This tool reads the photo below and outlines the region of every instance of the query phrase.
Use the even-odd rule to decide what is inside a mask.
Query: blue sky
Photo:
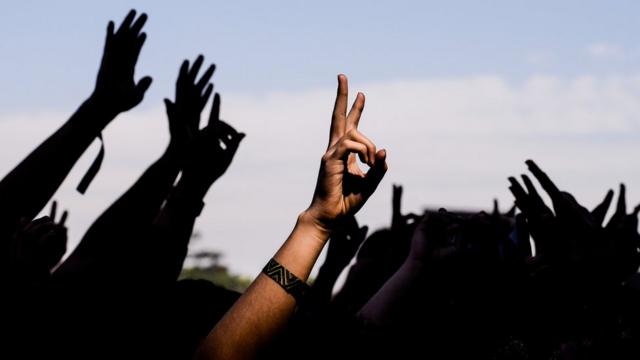
[[[181,61],[201,53],[219,66],[214,77],[216,90],[222,92],[222,118],[248,134],[227,174],[212,188],[196,227],[204,236],[193,246],[220,249],[234,272],[255,274],[286,237],[297,215],[310,201],[319,160],[324,150],[337,73],[348,74],[353,95],[357,89],[368,94],[361,130],[389,152],[390,171],[378,191],[359,215],[359,220],[374,229],[389,222],[391,183],[405,184],[405,211],[419,211],[426,205],[488,209],[495,196],[506,210],[512,200],[505,177],[526,171],[522,161],[532,157],[551,174],[561,188],[570,190],[589,208],[620,181],[628,182],[630,206],[640,201],[640,168],[637,159],[640,149],[640,2],[630,1],[314,1],[223,1],[111,1],[11,1],[3,4],[0,21],[0,172],[6,172],[66,119],[92,91],[109,19],[119,23],[131,7],[148,13],[147,38],[137,68],[137,76],[150,75],[155,79],[141,106],[115,120],[105,131],[107,151],[102,170],[84,198],[73,189],[95,155],[95,145],[84,155],[56,196],[62,207],[70,209],[70,246],[75,245],[91,222],[161,153],[168,139],[162,98],[173,96],[175,78]]]
[[[13,109],[34,106],[70,109],[91,89],[100,55],[106,24],[110,19],[121,20],[130,7],[149,13],[150,19],[144,30],[149,34],[138,68],[139,74],[150,74],[156,79],[148,100],[143,106],[148,106],[170,93],[178,65],[183,58],[202,53],[220,66],[215,82],[221,90],[260,93],[276,90],[298,90],[332,85],[335,73],[344,72],[361,82],[477,74],[500,74],[517,81],[531,73],[543,72],[569,76],[585,73],[604,73],[634,70],[638,68],[637,36],[640,32],[640,4],[633,1],[322,1],[135,1],[11,1],[4,4],[0,24],[0,73],[2,94],[0,109]],[[597,42],[613,46],[625,54],[604,60],[590,58],[585,49]]]

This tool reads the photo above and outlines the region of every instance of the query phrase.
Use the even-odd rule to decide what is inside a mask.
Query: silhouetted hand
[[[347,115],[348,90],[347,77],[339,74],[338,79],[339,85],[332,119],[329,146],[322,158],[319,174],[312,202],[307,212],[313,218],[316,223],[326,229],[332,229],[335,225],[335,221],[356,213],[360,209],[375,190],[387,170],[386,150],[376,150],[376,145],[357,130],[358,125],[365,102],[364,94],[359,92],[351,109]],[[366,175],[358,166],[355,154],[359,156],[361,162],[367,164],[370,168]]]
[[[638,214],[640,211],[640,205],[635,207],[632,213],[628,214],[626,208],[626,189],[624,184],[620,184],[620,189],[615,213],[608,222],[605,228],[605,241],[607,241],[606,248],[608,250],[611,261],[611,266],[615,272],[616,276],[624,279],[636,273],[640,262],[640,255],[639,251],[640,243],[640,234],[638,234]],[[607,208],[611,202],[614,193],[610,190],[602,204],[598,208]],[[606,209],[603,211],[606,215]]]
[[[213,90],[213,85],[209,82],[215,70],[215,65],[212,63],[198,80],[198,73],[205,58],[201,55],[197,57],[190,69],[189,66],[189,61],[185,60],[181,65],[178,78],[176,82],[176,89],[175,102],[165,99],[166,110],[169,120],[169,125],[171,137],[171,144],[176,147],[183,150],[191,140],[195,137],[199,130],[200,119],[201,113],[209,98]]]
[[[421,219],[421,216],[411,213],[404,215],[401,208],[403,189],[402,185],[397,185],[393,184],[392,205],[393,212],[392,215],[392,222],[391,226],[392,230],[397,231],[403,229],[405,225],[408,225],[412,223]]]
[[[65,211],[58,222],[55,222],[57,207],[56,200],[52,204],[50,216],[45,216],[30,222],[24,218],[21,222],[20,227],[13,238],[15,262],[17,268],[24,272],[26,270],[30,273],[44,276],[59,263],[66,251],[67,235],[67,230],[64,224],[67,217],[67,211]]]
[[[522,175],[528,194],[513,177],[508,180],[512,183],[510,188],[516,199],[516,204],[527,217],[529,229],[536,243],[537,256],[549,262],[561,265],[577,264],[589,267],[606,265],[602,261],[602,254],[606,241],[603,236],[603,230],[601,225],[603,208],[605,215],[609,195],[605,198],[604,205],[597,207],[592,213],[578,203],[571,194],[559,190],[546,174],[532,161],[528,159],[527,164],[530,170],[550,197],[553,203],[554,211],[547,207],[530,180],[526,175]]]
[[[411,246],[407,260],[414,261],[424,264],[433,259],[445,259],[455,254],[458,249],[455,239],[451,236],[452,230],[458,226],[458,220],[454,214],[447,213],[443,208],[438,213],[427,212],[420,221],[414,231],[411,242]]]
[[[113,21],[109,21],[103,56],[97,78],[95,89],[91,97],[103,110],[114,116],[135,107],[142,101],[144,94],[153,80],[149,77],[143,77],[137,84],[134,79],[134,71],[140,52],[147,35],[141,31],[147,19],[147,15],[143,14],[136,19],[136,10],[131,10],[118,29],[114,31],[115,26]]]
[[[185,162],[183,173],[184,177],[192,184],[205,191],[226,171],[234,157],[238,148],[240,141],[245,137],[245,133],[239,133],[232,127],[223,121],[219,119],[220,105],[220,95],[215,93],[212,108],[207,126],[198,132],[189,145],[188,152]]]
[[[368,226],[359,227],[358,223],[354,216],[348,216],[334,232],[330,238],[325,265],[329,265],[341,271],[349,264],[355,255],[363,241],[365,240],[368,230]]]

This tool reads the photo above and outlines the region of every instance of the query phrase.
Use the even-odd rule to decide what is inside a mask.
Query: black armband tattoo
[[[303,302],[305,297],[309,290],[309,286],[303,281],[298,278],[292,273],[272,258],[261,271],[277,283],[287,292],[295,298],[298,303]]]

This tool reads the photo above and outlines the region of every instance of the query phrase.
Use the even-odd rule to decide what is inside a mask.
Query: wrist
[[[298,217],[298,221],[296,225],[307,229],[313,236],[315,238],[322,242],[323,244],[327,242],[331,233],[331,229],[327,226],[325,222],[321,221],[308,210],[304,210]]]
[[[104,117],[112,119],[116,117],[121,111],[116,110],[115,107],[109,104],[109,99],[99,95],[94,92],[89,97],[84,104],[94,109],[104,116]]]
[[[119,114],[116,112],[110,111],[108,107],[103,104],[98,100],[91,96],[82,103],[76,113],[77,116],[73,116],[71,121],[73,124],[74,129],[81,129],[85,132],[90,132],[96,136]]]
[[[183,170],[181,178],[179,184],[180,185],[193,196],[201,198],[204,198],[209,189],[211,185],[202,180],[201,176],[195,175],[187,171]]]

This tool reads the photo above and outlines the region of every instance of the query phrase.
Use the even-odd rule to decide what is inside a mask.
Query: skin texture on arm
[[[124,270],[129,277],[136,273],[135,268],[145,269],[145,253],[154,246],[148,242],[153,238],[149,233],[151,226],[174,183],[184,161],[187,149],[199,126],[200,115],[213,89],[209,81],[216,66],[211,65],[198,81],[197,74],[205,58],[199,56],[190,69],[187,60],[182,63],[176,86],[176,103],[166,100],[171,140],[164,154],[146,170],[140,178],[113,204],[98,218],[87,232],[74,252],[56,272],[56,279],[63,280],[81,277],[87,281],[93,281],[97,278],[94,272],[113,268],[113,264],[127,264],[126,258],[137,258],[135,267],[131,265],[129,269]],[[163,265],[154,261],[154,265]],[[108,270],[105,276],[110,276]]]
[[[306,281],[313,266],[337,222],[357,212],[375,190],[387,170],[385,150],[377,151],[375,145],[356,129],[364,106],[364,95],[359,92],[351,109],[347,115],[348,88],[346,75],[338,75],[338,92],[332,118],[329,146],[322,159],[315,191],[310,207],[300,214],[292,232],[274,256],[279,263],[302,280]],[[252,359],[278,334],[282,331],[296,307],[295,299],[273,280],[261,273],[242,296],[225,315],[208,336],[198,352],[197,359]],[[370,169],[365,175],[358,166],[355,153]]]
[[[144,13],[136,19],[136,13],[132,10],[127,16],[118,30],[114,32],[114,22],[109,23],[103,57],[96,83],[95,90],[70,119],[32,152],[6,176],[0,182],[0,196],[3,200],[0,206],[0,217],[4,220],[0,224],[0,236],[8,239],[15,229],[21,218],[32,219],[48,202],[79,158],[104,127],[108,125],[118,114],[134,107],[142,101],[145,92],[150,85],[152,79],[146,76],[136,84],[134,80],[134,68],[146,35],[140,32],[147,18]]]

